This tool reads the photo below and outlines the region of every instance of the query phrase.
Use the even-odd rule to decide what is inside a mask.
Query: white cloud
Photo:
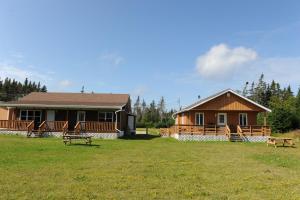
[[[14,65],[5,63],[0,63],[0,77],[3,78],[7,77],[16,79],[16,80],[20,81],[24,81],[25,78],[28,78],[32,80],[50,80],[50,79],[46,73],[45,74],[37,71],[37,70],[25,68],[18,67]]]
[[[251,62],[257,59],[257,53],[253,50],[249,48],[241,47],[230,48],[225,44],[220,44],[212,47],[209,51],[202,55],[197,58],[196,63],[196,68],[199,74],[205,77],[222,77],[226,76],[230,73],[237,69],[242,67]]]
[[[107,62],[113,65],[117,66],[123,63],[124,62],[124,58],[118,54],[114,53],[105,53],[101,55],[100,55],[99,59],[102,61]]]
[[[63,80],[59,82],[59,85],[62,87],[68,87],[72,85],[72,82],[68,80]]]

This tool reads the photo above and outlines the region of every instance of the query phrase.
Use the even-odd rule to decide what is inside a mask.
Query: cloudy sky
[[[183,106],[191,103],[196,100],[198,95],[204,97],[225,88],[241,89],[246,81],[257,80],[260,74],[264,73],[267,80],[275,79],[285,86],[290,84],[295,92],[300,84],[300,1],[284,0],[254,0],[250,1],[232,0],[223,1],[211,0],[204,1],[142,0],[76,0],[12,0],[6,1],[0,0],[0,77],[11,77],[21,81],[28,77],[33,80],[40,81],[48,86],[49,91],[58,91],[79,92],[84,84],[87,92],[100,92],[129,93],[135,98],[138,94],[148,101],[165,96],[169,107],[178,108],[178,98]]]

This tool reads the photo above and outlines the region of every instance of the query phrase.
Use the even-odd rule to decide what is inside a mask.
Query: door
[[[53,110],[47,110],[46,113],[46,121],[55,121],[55,111]],[[48,124],[48,128],[53,129],[54,129],[54,123],[46,123]]]
[[[225,113],[218,113],[217,125],[221,126],[225,126],[227,123],[227,114]]]
[[[130,131],[130,133],[135,133],[135,117],[136,116],[128,115],[128,128]]]
[[[85,122],[86,114],[86,112],[84,111],[77,111],[77,122]],[[81,123],[81,130],[84,130],[85,128],[85,123]]]
[[[55,121],[55,111],[53,110],[47,110],[47,119],[46,117],[47,121]]]

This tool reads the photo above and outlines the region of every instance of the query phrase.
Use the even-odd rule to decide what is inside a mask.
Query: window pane
[[[98,118],[100,122],[105,122],[105,114],[106,116],[105,112],[99,112],[99,118]]]
[[[203,121],[204,117],[203,119],[203,114],[200,114],[200,121],[199,125],[203,125],[204,123],[204,119]]]
[[[32,111],[28,111],[28,116],[34,117],[32,116],[34,116],[34,112]]]
[[[112,112],[108,112],[107,114],[106,112],[106,121],[108,122],[112,122],[113,120],[113,113]]]
[[[198,114],[196,114],[196,125],[200,125],[200,115]]]
[[[24,115],[22,115],[21,118],[21,120],[26,120],[26,116]]]
[[[27,120],[28,119],[29,120],[33,120],[35,118],[32,116],[28,116]]]
[[[224,119],[224,115],[219,115],[219,121],[220,123],[224,123],[226,121]]]
[[[26,110],[22,110],[21,112],[21,116],[27,116],[27,111]]]

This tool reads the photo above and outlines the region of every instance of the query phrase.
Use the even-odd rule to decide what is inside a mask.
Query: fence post
[[[146,129],[146,135],[148,135],[148,126]]]

